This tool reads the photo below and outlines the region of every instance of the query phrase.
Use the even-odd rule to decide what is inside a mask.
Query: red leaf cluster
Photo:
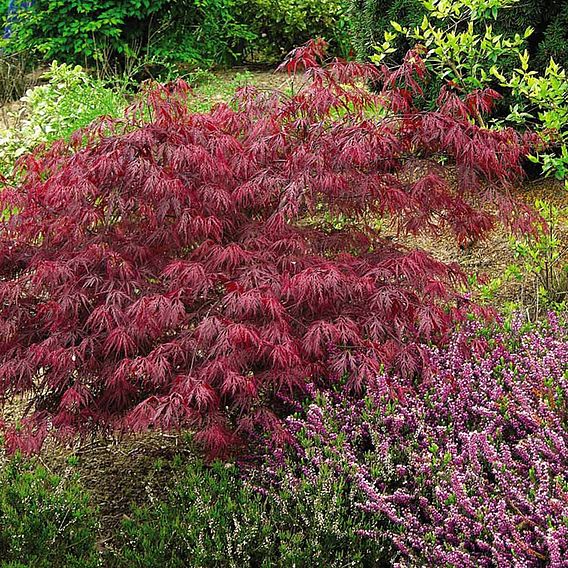
[[[412,106],[425,72],[418,53],[410,54],[397,72],[337,60],[324,67],[315,64],[324,47],[318,41],[297,50],[285,64],[288,69],[307,68],[308,83],[293,96],[243,88],[233,106],[222,104],[206,115],[187,112],[188,87],[181,82],[151,89],[120,123],[103,121],[76,135],[68,146],[61,142],[22,161],[25,178],[19,187],[3,189],[0,206],[14,213],[0,224],[0,394],[6,399],[23,393],[31,396],[33,412],[21,432],[9,431],[9,447],[35,451],[49,430],[66,434],[104,429],[191,428],[211,452],[220,452],[259,427],[277,428],[279,411],[311,382],[325,384],[344,379],[355,390],[386,366],[409,376],[421,368],[421,343],[442,340],[456,316],[454,285],[461,273],[420,251],[396,247],[373,228],[375,219],[390,221],[406,232],[451,229],[459,239],[483,236],[495,223],[490,205],[506,221],[527,227],[532,218],[515,207],[508,190],[522,177],[521,162],[532,142],[510,130],[491,132],[476,125],[474,116],[487,110],[494,95],[479,93],[464,100],[445,92],[436,111],[422,113]],[[370,92],[363,84],[369,79],[384,86],[379,93]],[[140,120],[148,108],[153,116],[150,122]],[[436,165],[443,155],[452,168]]]

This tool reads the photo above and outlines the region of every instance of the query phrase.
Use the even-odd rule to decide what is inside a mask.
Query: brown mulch
[[[430,253],[437,259],[447,263],[452,262],[458,263],[466,274],[476,274],[487,281],[498,278],[502,278],[502,283],[496,293],[494,300],[495,305],[501,306],[510,301],[521,302],[531,291],[523,290],[523,286],[527,287],[532,290],[530,283],[503,279],[506,270],[510,265],[520,262],[515,258],[511,245],[511,233],[501,226],[484,239],[473,243],[466,247],[459,247],[452,235],[444,235],[437,237],[426,235],[414,237],[410,236],[404,236],[398,237],[391,233],[394,242],[410,247],[422,249]],[[529,205],[534,205],[535,200],[540,199],[561,207],[568,207],[568,192],[562,182],[550,179],[527,183],[520,191],[518,195],[519,200]],[[568,228],[567,224],[561,224],[557,229],[557,235],[568,246]]]

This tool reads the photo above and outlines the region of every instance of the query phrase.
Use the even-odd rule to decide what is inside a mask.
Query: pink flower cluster
[[[361,509],[381,525],[379,532],[362,527],[361,534],[370,538],[388,537],[393,544],[393,561],[399,566],[526,567],[549,566],[556,568],[568,566],[568,326],[551,313],[546,322],[532,327],[518,317],[488,328],[474,321],[456,334],[447,348],[430,350],[427,375],[420,381],[380,375],[368,388],[366,400],[352,401],[343,393],[320,393],[305,413],[288,420],[288,427],[294,438],[294,459],[276,454],[275,463],[265,465],[265,472],[282,470],[308,480],[326,467],[347,478]]]

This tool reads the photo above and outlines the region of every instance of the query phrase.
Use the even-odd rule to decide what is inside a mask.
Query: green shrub
[[[163,20],[158,23],[155,45],[151,46],[151,54],[163,60],[209,66],[215,64],[228,65],[242,60],[247,45],[259,38],[252,25],[243,16],[242,10],[243,0],[179,0]]]
[[[96,118],[103,115],[118,116],[122,114],[126,102],[123,96],[107,86],[102,82],[91,77],[80,67],[54,62],[47,73],[42,78],[48,82],[29,90],[22,100],[25,104],[25,116],[12,128],[0,129],[0,173],[9,173],[16,159],[39,144],[62,138],[67,138],[76,130],[89,124]]]
[[[96,0],[86,3],[75,0],[63,3],[56,0],[36,0],[31,7],[19,10],[17,18],[11,21],[12,35],[4,44],[9,53],[32,49],[47,61],[55,59],[67,62],[111,61],[112,68],[116,59],[124,64],[130,59],[137,58],[154,63],[161,61],[201,65],[226,64],[247,61],[272,61],[314,36],[324,36],[337,53],[345,53],[349,50],[348,0]]]
[[[348,10],[347,0],[185,0],[176,4],[169,14],[169,20],[161,23],[161,31],[156,34],[159,38],[151,52],[163,59],[179,62],[205,64],[230,64],[248,61],[272,62],[281,59],[286,53],[313,37],[324,36],[329,42],[333,51],[339,54],[346,54],[349,49]]]
[[[500,102],[498,116],[488,122],[475,119],[479,126],[500,129],[504,126],[540,132],[547,144],[535,155],[528,158],[538,166],[529,169],[561,180],[566,179],[568,171],[568,152],[566,144],[568,137],[568,88],[565,69],[552,59],[542,72],[536,71],[530,52],[523,45],[537,33],[530,27],[515,35],[497,33],[494,28],[506,15],[514,12],[518,5],[518,0],[432,0],[423,3],[427,12],[419,25],[405,27],[394,21],[390,23],[391,31],[385,31],[383,42],[376,48],[370,59],[380,65],[397,56],[397,46],[404,40],[419,52],[430,75],[430,85],[426,90],[423,102],[426,106],[434,104],[437,90],[445,83],[465,94],[470,93],[474,96],[483,89],[492,88],[499,91]]]
[[[313,38],[323,37],[329,42],[331,52],[341,55],[346,55],[350,48],[350,32],[348,22],[348,4],[346,0],[241,0],[241,10],[245,20],[250,22],[258,37],[257,42],[252,47],[258,51],[279,60],[287,53],[294,48]]]
[[[396,51],[396,45],[402,40],[409,42],[410,46],[419,50],[431,75],[435,82],[450,83],[462,92],[467,93],[497,85],[503,78],[507,67],[511,67],[512,62],[518,64],[524,41],[533,33],[532,27],[514,36],[496,34],[493,30],[494,21],[519,0],[432,0],[428,5],[428,9],[419,25],[404,27],[396,22],[391,22],[391,31],[385,33],[384,42],[375,48],[377,53],[370,58],[377,63],[388,61]]]
[[[377,46],[371,60],[378,64],[391,63],[393,57],[397,57],[397,46],[404,40],[420,54],[429,73],[430,83],[424,94],[423,105],[435,105],[437,91],[444,84],[455,90],[473,97],[480,96],[483,89],[497,89],[499,93],[487,94],[500,98],[497,116],[489,121],[476,117],[478,126],[500,129],[504,126],[539,132],[547,143],[538,149],[538,154],[528,158],[538,166],[528,170],[566,180],[568,169],[568,152],[566,143],[568,139],[568,86],[565,69],[551,59],[543,71],[536,71],[534,62],[524,44],[538,33],[531,27],[514,35],[497,33],[494,28],[518,7],[518,0],[431,0],[424,3],[426,13],[418,25],[405,27],[394,21],[390,22],[390,31],[385,31],[383,42]]]
[[[118,555],[120,565],[127,567],[215,567],[324,566],[328,567],[379,566],[383,549],[378,541],[363,539],[355,531],[363,526],[364,514],[354,506],[354,499],[346,483],[324,467],[315,478],[303,478],[298,486],[292,478],[280,477],[280,490],[267,493],[240,479],[237,468],[228,464],[215,463],[210,467],[198,463],[189,465],[177,484],[162,501],[154,502],[151,507],[135,509],[131,517],[123,523],[122,549]]]
[[[425,10],[421,0],[351,0],[350,16],[353,32],[353,43],[356,51],[360,57],[367,58],[376,52],[374,48],[384,42],[384,33],[391,30],[391,21],[396,22],[404,27],[418,24],[422,20]],[[407,42],[402,41],[397,45],[396,60],[400,61],[402,57],[409,47]]]
[[[95,547],[97,534],[96,512],[89,504],[89,497],[74,480],[63,482],[61,478],[50,473],[44,468],[15,458],[4,468],[0,469],[0,566],[4,568],[88,568],[100,566],[100,559]]]
[[[502,34],[513,36],[517,33],[522,35],[527,27],[533,27],[536,31],[527,41],[526,47],[540,70],[544,70],[551,56],[564,67],[568,62],[568,4],[563,0],[524,0],[508,10],[503,10],[493,27],[495,35]],[[354,32],[354,43],[360,56],[367,57],[373,54],[375,46],[380,45],[384,40],[384,32],[391,30],[391,20],[405,27],[419,24],[427,11],[425,5],[433,3],[426,0],[351,0],[351,16]],[[407,44],[401,42],[393,59],[399,60],[406,51]],[[518,62],[511,60],[509,64],[511,69]]]
[[[172,0],[94,0],[87,2],[80,0],[72,0],[64,2],[57,0],[16,0],[17,16],[10,21],[11,35],[5,46],[11,53],[31,49],[39,54],[47,61],[57,59],[68,62],[85,62],[93,59],[131,52],[134,45],[146,45],[152,29],[154,17],[164,13]]]
[[[41,130],[46,141],[67,137],[76,130],[89,124],[96,118],[103,115],[110,116],[118,116],[122,114],[126,102],[123,96],[105,86],[103,82],[92,78],[80,67],[53,62],[49,71],[44,74],[43,78],[48,80],[47,84],[39,86],[29,91],[24,98],[35,127]]]

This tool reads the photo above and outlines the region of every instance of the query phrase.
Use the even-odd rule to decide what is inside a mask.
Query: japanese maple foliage
[[[461,273],[421,252],[395,246],[374,229],[377,218],[388,219],[405,232],[451,229],[459,240],[482,237],[495,224],[494,210],[511,225],[529,229],[532,216],[513,202],[508,191],[523,177],[521,163],[534,141],[511,130],[487,131],[476,124],[476,118],[489,109],[496,93],[480,91],[464,100],[447,90],[440,95],[439,108],[426,114],[415,110],[413,100],[420,96],[425,70],[418,53],[412,52],[396,72],[341,60],[320,67],[324,45],[317,40],[293,52],[285,64],[290,70],[305,69],[308,83],[293,96],[244,88],[232,107],[222,103],[208,114],[190,114],[185,103],[189,91],[182,81],[153,89],[118,122],[102,121],[74,137],[71,143],[36,152],[21,164],[26,176],[19,187],[3,189],[0,206],[14,213],[0,225],[0,390],[4,399],[23,393],[31,395],[30,416],[18,430],[7,431],[8,447],[36,451],[49,431],[65,435],[103,429],[191,428],[213,454],[243,439],[254,428],[278,428],[280,411],[310,382],[325,384],[345,377],[355,391],[385,366],[410,376],[420,368],[422,343],[442,340],[459,313],[454,286]],[[377,94],[363,87],[369,79],[384,86]],[[326,219],[342,214],[342,229]],[[449,171],[439,164],[441,155],[452,165]]]

